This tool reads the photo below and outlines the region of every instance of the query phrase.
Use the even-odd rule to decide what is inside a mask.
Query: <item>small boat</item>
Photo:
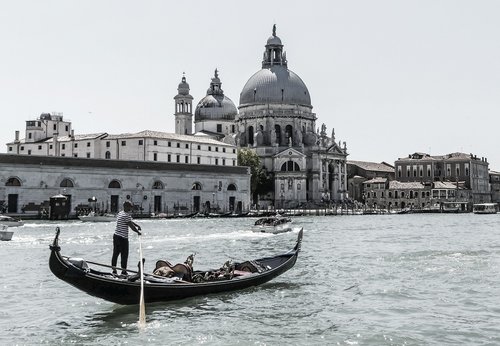
[[[474,204],[473,207],[473,213],[478,214],[495,214],[499,211],[499,207],[497,203],[480,203],[478,204]]]
[[[275,234],[287,232],[291,231],[292,229],[291,225],[292,221],[289,217],[265,217],[259,219],[256,221],[252,230],[255,232],[271,233]]]
[[[225,265],[219,269],[204,271],[192,270],[192,261],[178,264],[171,269],[178,267],[185,269],[182,274],[174,277],[166,277],[156,274],[166,261],[158,260],[154,273],[144,273],[143,277],[144,285],[144,301],[147,303],[177,300],[195,296],[238,290],[263,284],[275,278],[292,268],[296,262],[301,245],[303,233],[300,229],[294,249],[283,254]],[[131,305],[139,303],[141,287],[140,276],[137,272],[126,270],[137,275],[128,277],[123,275],[118,276],[110,271],[100,271],[92,267],[98,266],[116,269],[115,268],[102,264],[64,256],[60,254],[59,238],[60,230],[57,226],[55,237],[50,247],[49,267],[53,274],[60,279],[90,295],[112,302],[123,305]]]
[[[100,215],[102,214],[97,214],[93,211],[90,212],[90,213],[86,215],[82,215],[78,217],[81,221],[86,222],[109,222],[116,221],[116,215],[107,213]]]
[[[5,215],[0,215],[0,226],[2,225],[10,227],[16,227],[24,225],[24,222],[18,219]]]
[[[0,227],[0,241],[10,241],[12,238],[14,232],[12,231],[7,231],[8,227],[3,225],[1,226]]]

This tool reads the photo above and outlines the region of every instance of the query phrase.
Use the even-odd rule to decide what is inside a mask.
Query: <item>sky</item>
[[[247,80],[260,69],[265,45],[275,23],[287,55],[289,69],[298,74],[308,87],[319,127],[325,123],[329,134],[334,127],[337,141],[346,141],[350,160],[391,163],[414,152],[441,155],[456,152],[470,153],[487,158],[492,170],[500,170],[500,1],[423,0],[415,1],[386,0],[326,1],[180,1],[74,0],[14,1],[0,0],[0,139],[4,145],[0,152],[7,152],[6,143],[13,141],[17,129],[24,139],[25,121],[34,120],[43,112],[62,112],[66,120],[71,120],[75,134],[106,133],[116,134],[146,130],[174,132],[174,97],[184,72],[190,86],[195,106],[205,95],[216,67],[225,93],[238,107],[240,93]]]

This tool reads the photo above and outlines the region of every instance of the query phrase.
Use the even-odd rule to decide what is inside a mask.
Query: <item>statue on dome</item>
[[[275,36],[276,36],[276,24],[273,25],[273,30],[272,35]]]

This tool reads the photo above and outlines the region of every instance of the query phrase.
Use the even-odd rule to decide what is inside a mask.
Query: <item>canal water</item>
[[[146,306],[147,327],[141,331],[138,327],[139,306],[121,306],[89,296],[56,278],[48,269],[49,247],[58,225],[61,229],[60,244],[64,255],[105,263],[111,262],[113,223],[51,222],[32,221],[16,229],[11,242],[0,242],[0,344],[5,345],[197,345],[500,345],[500,215],[448,214],[409,214],[404,215],[382,215],[299,217],[293,219],[295,227],[304,227],[302,251],[294,268],[267,284],[241,291],[192,298],[174,302],[150,304]],[[144,232],[142,242],[146,270],[152,270],[157,259],[163,258],[175,263],[184,261],[189,254],[196,253],[194,269],[219,268],[227,260],[245,260],[284,252],[293,247],[298,231],[276,235],[254,233],[249,230],[255,218],[225,219],[139,220]],[[129,266],[134,268],[139,258],[137,235],[131,233]]]

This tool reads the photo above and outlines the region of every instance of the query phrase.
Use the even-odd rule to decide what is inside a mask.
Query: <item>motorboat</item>
[[[292,223],[291,218],[285,217],[280,217],[274,216],[272,217],[267,217],[261,218],[255,221],[252,231],[257,232],[279,234],[277,233],[282,233],[292,231],[291,223]]]
[[[85,215],[78,216],[79,219],[84,222],[111,222],[116,221],[116,215],[107,213],[101,214],[96,213],[92,210],[89,214]]]
[[[473,213],[478,214],[495,214],[499,211],[499,207],[497,203],[480,203],[478,204],[474,204],[473,207]]]
[[[7,226],[1,225],[0,228],[0,241],[9,241],[11,240],[14,233],[13,231],[8,231],[8,227]]]
[[[3,225],[9,227],[16,227],[24,225],[24,222],[21,220],[11,217],[7,215],[0,215],[0,226]]]
[[[177,300],[195,296],[204,296],[210,294],[239,290],[263,284],[286,272],[295,265],[301,245],[303,232],[299,232],[294,248],[285,253],[246,261],[232,263],[226,262],[220,269],[204,270],[194,270],[192,266],[192,254],[185,262],[171,266],[166,260],[158,260],[153,273],[143,273],[141,278],[141,274],[130,269],[126,272],[137,274],[131,276],[113,274],[112,269],[122,269],[81,259],[63,256],[59,244],[60,230],[57,226],[55,237],[50,247],[49,267],[53,274],[58,278],[88,294],[108,301],[123,305],[139,304],[141,292],[141,281],[143,281],[144,303],[150,303]]]

